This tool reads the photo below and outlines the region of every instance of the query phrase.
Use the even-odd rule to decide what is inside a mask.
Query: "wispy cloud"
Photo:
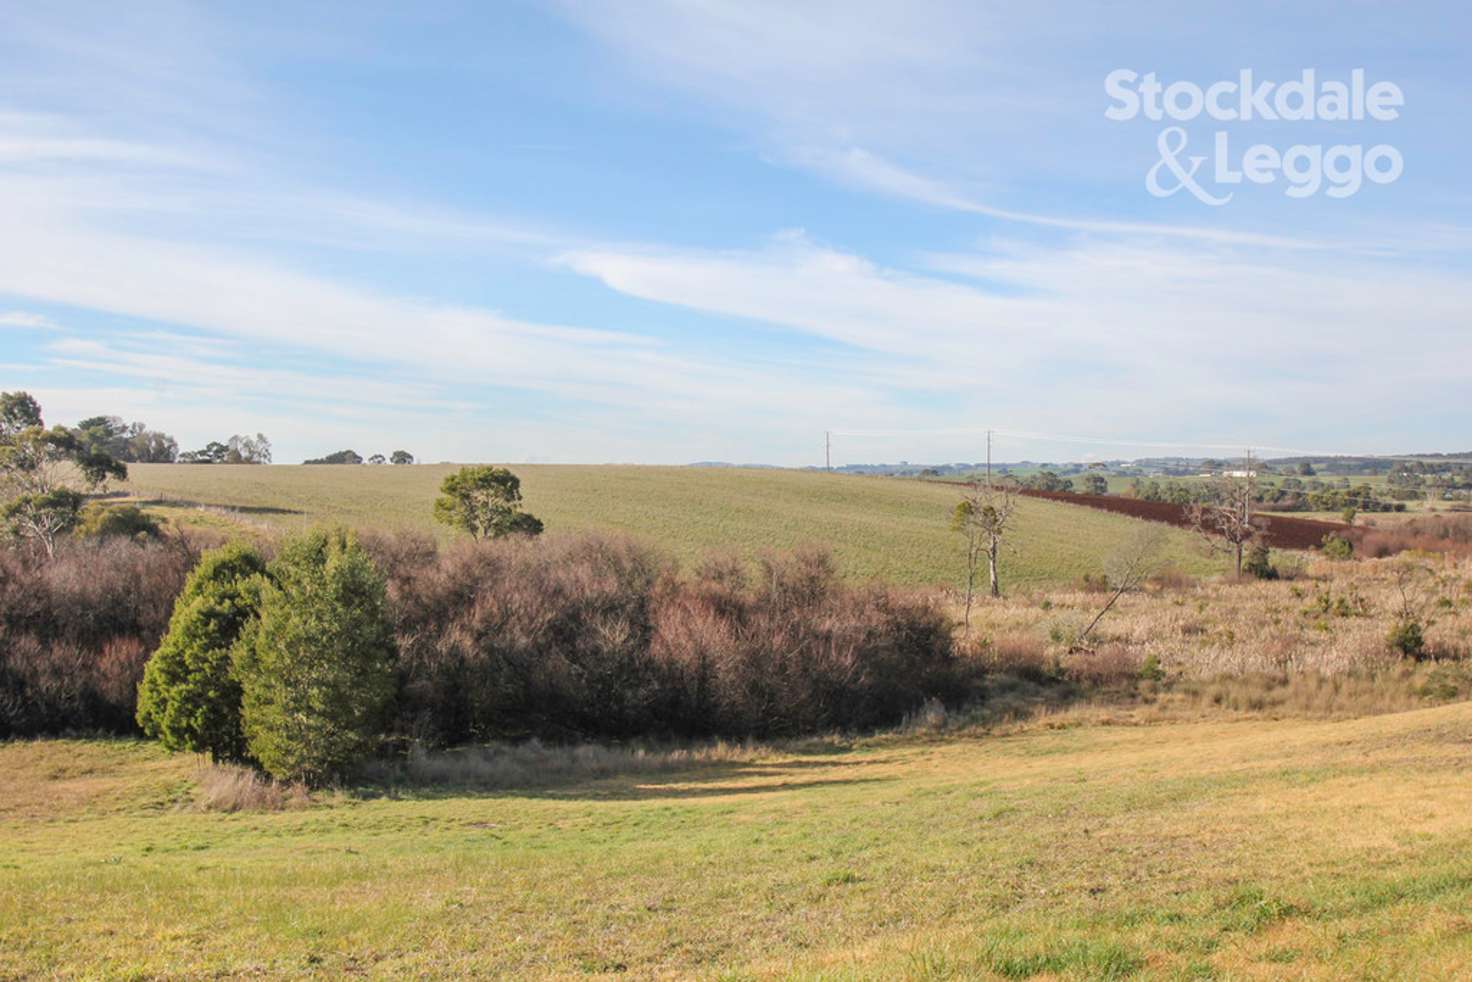
[[[58,329],[58,325],[48,318],[40,314],[19,310],[14,310],[0,313],[0,327],[30,330],[47,331]]]
[[[1007,222],[1056,229],[1114,235],[1175,238],[1241,245],[1252,245],[1283,249],[1324,249],[1369,251],[1372,247],[1221,228],[1047,215],[994,207],[940,181],[914,173],[861,148],[852,147],[836,150],[797,150],[791,156],[799,164],[847,185],[950,210],[983,216]]]

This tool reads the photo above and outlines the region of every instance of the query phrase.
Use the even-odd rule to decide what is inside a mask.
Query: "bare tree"
[[[1165,530],[1151,523],[1143,527],[1105,561],[1105,572],[1112,591],[1107,601],[1092,620],[1077,636],[1074,646],[1080,646],[1095,627],[1123,595],[1138,588],[1144,580],[1156,571],[1158,554],[1165,541]]]
[[[989,575],[989,592],[992,597],[1000,597],[999,566],[1001,544],[1010,531],[1018,499],[1015,489],[1009,484],[978,484],[972,485],[956,507],[953,517],[953,527],[965,532],[968,538],[968,555],[974,548],[975,552],[968,566],[968,616],[978,557],[986,557]]]
[[[964,634],[969,637],[971,612],[974,603],[976,578],[984,548],[984,539],[978,524],[970,520],[971,507],[967,498],[957,503],[953,513],[951,525],[952,530],[960,532],[966,537],[966,548],[965,559],[966,567],[964,613]]]
[[[1248,454],[1242,470],[1223,473],[1211,482],[1208,502],[1192,504],[1187,509],[1187,517],[1192,527],[1202,535],[1212,549],[1234,553],[1236,576],[1241,576],[1245,551],[1262,533],[1262,526],[1252,511],[1257,491],[1257,480],[1252,459]]]

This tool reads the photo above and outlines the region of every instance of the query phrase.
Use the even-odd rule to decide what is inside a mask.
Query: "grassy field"
[[[669,773],[616,776],[531,790],[333,793],[297,810],[224,814],[196,810],[193,761],[136,741],[49,741],[0,743],[0,974],[135,977],[255,974],[488,975],[914,978],[1452,978],[1472,973],[1472,704],[1343,721],[1221,720],[1125,725],[1059,720],[992,735],[896,736],[771,753]]]
[[[526,465],[513,468],[522,480],[526,507],[554,530],[617,530],[654,542],[687,564],[714,550],[735,549],[747,554],[814,543],[831,546],[844,572],[857,579],[878,578],[902,585],[954,585],[963,577],[963,549],[958,535],[949,530],[949,516],[958,498],[957,488],[912,481],[781,470],[667,467]],[[267,529],[299,527],[322,521],[339,521],[360,527],[435,530],[430,512],[439,484],[454,466],[236,466],[132,465],[127,490],[148,501],[174,502],[153,507],[182,521],[243,522]],[[1044,501],[1023,500],[1005,578],[1013,586],[1053,585],[1099,572],[1104,559],[1139,527],[1132,519]],[[1224,561],[1205,555],[1197,538],[1172,529],[1164,558],[1186,572],[1203,576],[1225,570]],[[229,514],[199,510],[200,506],[236,510]]]

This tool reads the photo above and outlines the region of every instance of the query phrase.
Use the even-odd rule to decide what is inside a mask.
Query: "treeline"
[[[1368,484],[1350,485],[1347,480],[1339,487],[1317,480],[1305,481],[1289,476],[1275,485],[1255,481],[1251,499],[1257,504],[1274,511],[1343,512],[1347,510],[1368,513],[1403,512],[1407,510],[1406,502],[1385,500]],[[1217,493],[1215,486],[1208,482],[1161,481],[1150,479],[1134,479],[1129,486],[1130,496],[1147,501],[1162,501],[1184,506],[1214,502]]]
[[[230,436],[225,442],[212,441],[199,450],[180,452],[177,440],[169,434],[148,428],[144,422],[128,422],[116,415],[100,415],[85,419],[69,429],[75,435],[85,452],[106,455],[121,463],[188,463],[199,464],[222,463],[264,464],[271,462],[271,443],[264,434]],[[7,393],[6,397],[31,398],[24,393]]]
[[[177,462],[191,464],[269,464],[272,460],[272,450],[270,441],[264,434],[258,433],[253,437],[246,435],[233,435],[226,442],[211,441],[202,449],[180,454]]]
[[[123,463],[172,463],[179,454],[177,440],[168,434],[150,429],[142,422],[127,422],[116,416],[97,416],[82,420],[73,430],[88,452],[106,454]]]
[[[319,458],[307,459],[302,462],[307,465],[360,465],[366,463],[372,465],[392,464],[397,465],[409,465],[415,463],[414,455],[406,450],[396,450],[386,456],[380,453],[372,454],[366,459],[352,449],[344,449]]]
[[[500,737],[771,736],[893,724],[930,698],[956,698],[965,688],[947,617],[934,601],[875,586],[858,588],[843,584],[826,554],[770,556],[757,565],[713,558],[684,576],[664,554],[627,540],[602,536],[468,541],[440,551],[427,536],[364,537],[320,530],[290,541],[272,555],[239,545],[201,555],[187,540],[68,540],[50,562],[20,550],[0,551],[0,736],[99,730],[124,733],[143,728],[175,747],[253,761],[279,777],[319,779],[372,749],[409,739],[439,746]],[[319,688],[307,705],[308,687],[289,683],[309,676]]]

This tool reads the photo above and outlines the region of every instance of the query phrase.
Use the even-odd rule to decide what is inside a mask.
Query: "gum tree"
[[[0,512],[6,531],[13,537],[38,545],[49,557],[54,555],[58,538],[77,526],[86,493],[97,492],[111,479],[126,479],[127,467],[103,450],[91,449],[75,432],[60,426],[45,427],[39,405],[27,392],[0,393],[0,491],[3,495]]]
[[[441,493],[434,505],[434,515],[437,521],[468,532],[475,539],[499,538],[511,534],[538,535],[543,529],[543,523],[532,515],[521,510],[520,479],[508,469],[492,466],[468,466],[446,477],[441,487]]]

